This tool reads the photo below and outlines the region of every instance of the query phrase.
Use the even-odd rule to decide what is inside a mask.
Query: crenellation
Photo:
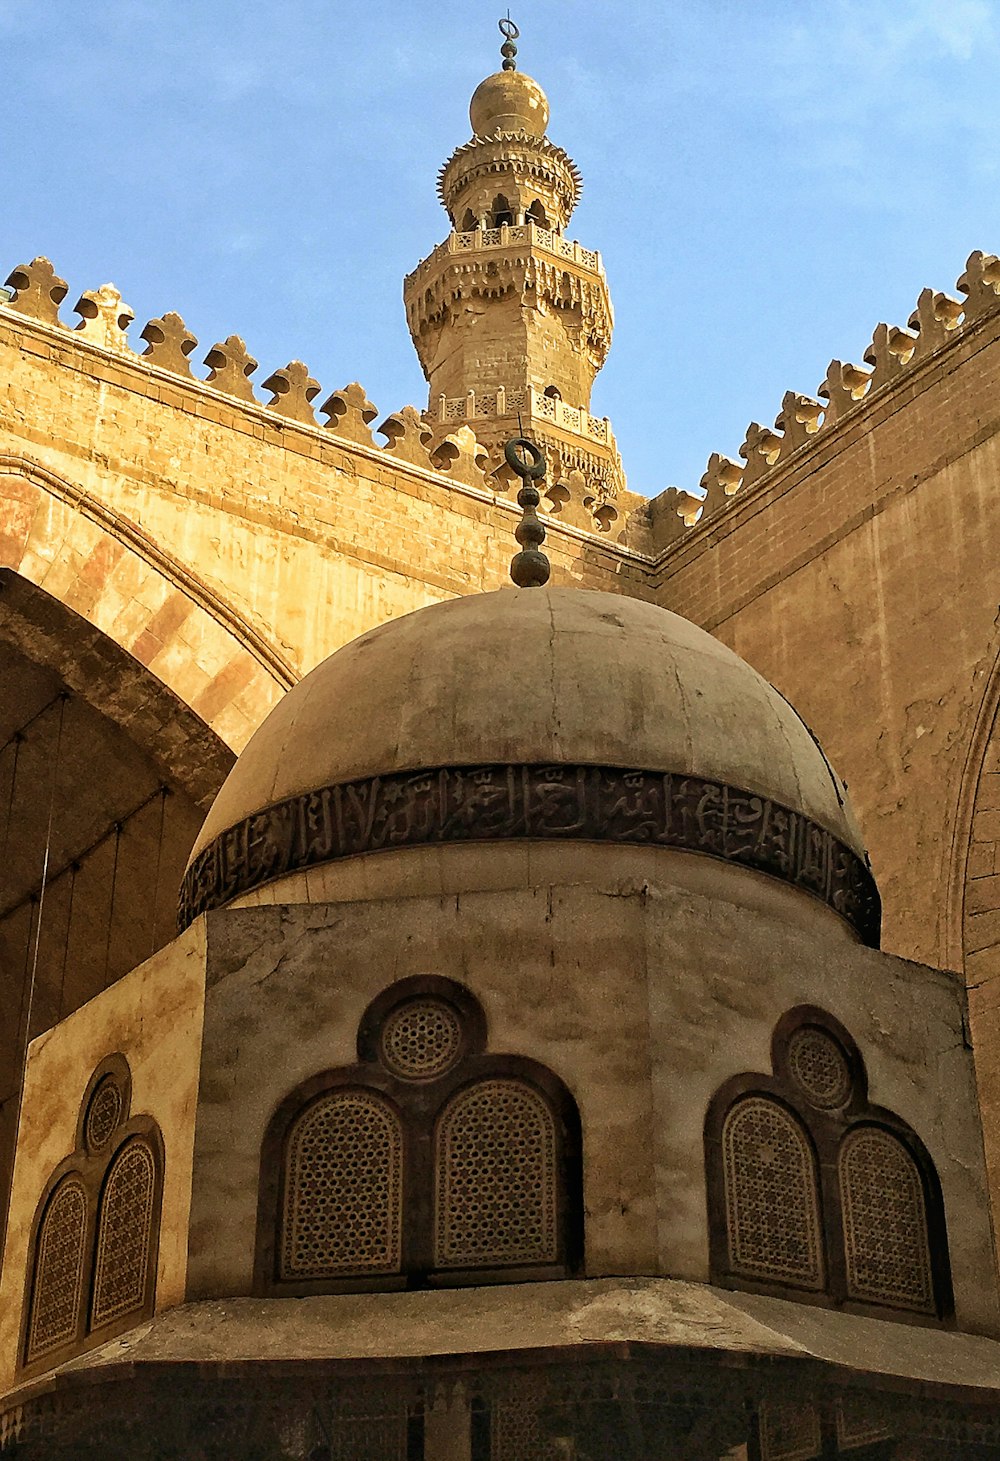
[[[912,359],[918,361],[926,358],[946,343],[951,333],[958,328],[962,315],[962,302],[943,292],[925,288],[918,297],[917,305],[908,321],[910,329],[917,332]]]
[[[432,465],[429,447],[433,438],[433,433],[416,408],[408,404],[399,412],[391,415],[376,429],[387,439],[384,449],[388,455],[422,468],[431,469]]]
[[[739,449],[739,455],[745,459],[746,466],[743,472],[741,486],[745,488],[764,475],[777,460],[782,444],[782,437],[774,431],[755,422],[750,422],[744,442]]]
[[[738,491],[742,480],[743,470],[740,464],[731,458],[718,453],[712,453],[699,484],[703,492],[701,520],[712,514]],[[667,491],[676,492],[677,488],[671,488]]]
[[[962,306],[965,324],[993,310],[1000,295],[1000,260],[994,255],[975,250],[970,254],[964,271],[957,281],[956,287],[965,297]]]
[[[704,523],[739,493],[767,478],[774,468],[785,465],[793,454],[815,442],[830,428],[940,350],[975,323],[1000,308],[1000,260],[996,255],[973,251],[956,286],[963,299],[927,288],[922,291],[906,328],[882,323],[876,326],[861,365],[832,360],[816,398],[786,391],[773,433],[753,422],[739,451],[746,463],[745,468],[714,452],[700,483],[706,494],[697,522]],[[675,540],[670,509],[665,516],[672,526],[667,541]]]
[[[197,338],[188,329],[180,314],[169,312],[162,317],[154,318],[145,325],[140,338],[147,342],[147,348],[141,355],[150,364],[194,380],[189,358],[198,342]]]
[[[321,386],[310,374],[305,364],[299,360],[292,360],[288,365],[273,372],[263,384],[263,389],[272,392],[272,399],[266,403],[268,408],[284,418],[308,425],[319,425],[310,402],[320,393]]]
[[[911,360],[918,340],[918,333],[911,329],[879,323],[873,333],[872,341],[864,353],[864,360],[872,369],[872,390],[877,390],[889,383],[902,373]]]
[[[378,410],[369,400],[363,387],[357,382],[352,382],[340,391],[333,392],[319,409],[329,418],[325,424],[327,429],[339,436],[365,446],[375,446],[374,438],[369,424],[377,418]]]
[[[818,388],[817,394],[825,403],[823,423],[825,427],[847,414],[865,395],[871,387],[871,371],[864,367],[834,359],[829,364],[824,380]]]
[[[231,335],[223,342],[217,343],[206,355],[205,362],[211,370],[206,383],[225,393],[246,401],[258,402],[249,378],[257,368],[258,362],[248,352],[244,340],[236,335]]]
[[[431,454],[432,466],[447,476],[476,488],[485,489],[489,458],[488,453],[469,426],[461,425],[439,442]]]
[[[127,334],[128,328],[135,318],[133,310],[125,302],[114,284],[108,283],[95,290],[84,291],[74,308],[75,313],[80,316],[80,322],[74,329],[85,339],[110,351],[132,353]]]
[[[59,306],[68,294],[68,284],[57,275],[51,262],[43,256],[36,256],[30,264],[17,266],[7,278],[6,284],[14,289],[15,294],[5,307],[50,325],[62,325],[59,316]]]
[[[780,434],[780,448],[787,456],[812,438],[820,428],[823,412],[823,404],[819,399],[789,390],[783,397],[781,410],[775,420],[775,427]]]

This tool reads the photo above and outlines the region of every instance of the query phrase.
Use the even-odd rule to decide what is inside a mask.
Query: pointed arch
[[[753,1094],[736,1101],[727,1113],[722,1130],[723,1175],[730,1271],[744,1277],[787,1284],[817,1291],[823,1289],[825,1274],[819,1195],[818,1161],[804,1126],[789,1109],[769,1096]]]
[[[256,726],[299,676],[283,655],[212,589],[126,517],[38,463],[24,457],[0,454],[0,569],[10,569],[66,604],[160,679],[179,701],[200,716],[233,750],[240,750]],[[122,597],[131,605],[128,617],[121,614]],[[73,571],[51,572],[60,563]],[[53,594],[55,584],[66,586]]]
[[[25,1348],[25,1363],[31,1363],[74,1339],[79,1331],[84,1278],[88,1209],[86,1189],[79,1175],[72,1173],[60,1179],[49,1197],[37,1228],[31,1272],[31,1296]]]
[[[887,1308],[945,1325],[954,1318],[954,1303],[943,1198],[933,1159],[917,1134],[898,1114],[870,1102],[864,1056],[847,1028],[819,1006],[802,1005],[786,1011],[771,1032],[771,1074],[748,1073],[732,1077],[715,1093],[706,1114],[705,1134],[710,1260],[713,1281],[729,1287],[793,1296],[800,1301],[883,1315]]]
[[[485,1013],[470,989],[442,976],[422,975],[398,980],[373,999],[358,1025],[357,1064],[315,1074],[287,1095],[272,1115],[262,1142],[255,1268],[256,1293],[286,1295],[559,1279],[579,1271],[583,1254],[582,1152],[579,1114],[571,1094],[553,1072],[526,1057],[489,1052]]]

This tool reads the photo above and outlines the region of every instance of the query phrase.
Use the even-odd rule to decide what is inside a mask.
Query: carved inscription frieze
[[[364,853],[431,844],[528,838],[600,841],[676,848],[746,865],[813,893],[852,924],[866,943],[877,947],[881,916],[879,896],[871,873],[855,853],[810,819],[762,796],[698,777],[594,766],[490,765],[401,773],[331,786],[278,803],[229,828],[197,856],[184,878],[178,924],[183,930],[194,918],[278,877],[311,866]]]

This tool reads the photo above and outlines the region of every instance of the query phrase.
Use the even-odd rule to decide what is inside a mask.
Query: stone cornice
[[[528,175],[543,177],[563,195],[567,216],[575,209],[582,192],[583,180],[580,171],[566,152],[547,138],[530,137],[522,133],[501,133],[491,138],[474,137],[455,150],[438,172],[438,194],[443,206],[450,211],[451,198],[471,179],[487,170],[501,171],[505,168]]]
[[[547,243],[538,244],[537,238],[550,232],[528,225],[481,231],[469,235],[453,234],[404,280],[404,298],[408,326],[416,344],[425,330],[440,324],[449,306],[466,295],[497,298],[513,290],[542,297],[559,309],[572,308],[579,313],[586,348],[595,374],[602,367],[611,345],[614,315],[605,275],[570,254],[559,254]],[[488,241],[458,248],[452,241],[467,239]]]

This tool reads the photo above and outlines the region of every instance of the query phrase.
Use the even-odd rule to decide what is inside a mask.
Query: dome
[[[814,737],[784,698],[736,654],[688,620],[653,605],[611,593],[558,587],[503,590],[436,603],[364,633],[325,660],[286,695],[252,737],[222,787],[197,838],[181,899],[189,917],[298,866],[413,841],[574,835],[584,840],[657,841],[759,867],[819,894],[834,908],[862,893],[878,903],[845,792]],[[589,808],[579,824],[522,823],[502,831],[476,820],[476,780],[497,787],[512,768],[543,768],[550,808],[553,783],[576,781]],[[437,803],[409,817],[402,832],[400,797],[419,784],[425,798],[453,799],[448,827],[413,833],[412,822],[438,817]],[[360,838],[359,815],[377,841],[331,847],[348,816]],[[228,844],[247,862],[255,845],[258,869],[252,878],[223,867]],[[353,785],[335,816],[309,794]],[[623,807],[630,798],[651,808],[645,825],[633,824]],[[294,854],[283,847],[286,836],[313,850]],[[672,798],[673,813],[651,810],[659,797]],[[675,817],[670,830],[653,825],[663,815]],[[434,778],[458,777],[457,789]],[[198,892],[208,877],[216,891]],[[385,804],[373,811],[377,788]]]
[[[474,135],[478,137],[491,137],[500,132],[510,133],[522,131],[533,137],[543,137],[549,118],[548,100],[539,84],[526,74],[515,70],[502,70],[485,78],[476,89],[470,104],[470,119]]]

